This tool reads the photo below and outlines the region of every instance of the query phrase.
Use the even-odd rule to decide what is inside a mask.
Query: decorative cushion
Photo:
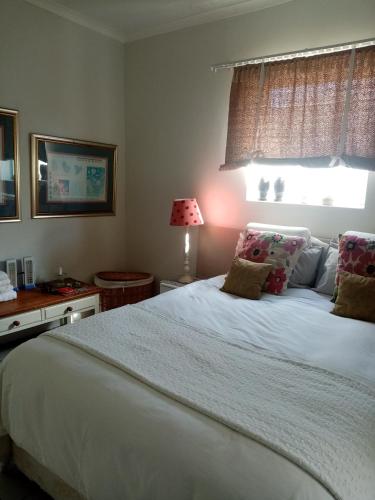
[[[319,293],[330,295],[333,296],[335,288],[336,273],[338,261],[338,249],[334,247],[330,246],[325,249],[324,248],[321,260],[319,264],[314,290]]]
[[[265,232],[263,231],[273,232],[289,236],[299,236],[305,238],[307,246],[310,246],[311,240],[311,234],[310,229],[304,227],[288,226],[274,225],[252,222],[247,224],[246,229],[250,229],[258,231]]]
[[[272,264],[273,268],[267,278],[263,288],[266,292],[274,294],[280,294],[286,289],[289,278],[300,255],[306,244],[305,238],[297,236],[289,236],[273,232],[263,232],[250,229],[246,229],[240,236],[236,250],[236,256],[250,261],[262,263],[266,262]]]
[[[339,275],[339,282],[337,299],[332,313],[336,315],[372,322],[375,322],[375,279],[345,272],[341,272]]]
[[[336,286],[333,301],[337,297],[340,273],[344,271],[362,276],[375,278],[375,234],[350,231],[346,231],[341,237],[339,243],[339,255],[336,276]]]
[[[314,286],[315,281],[321,256],[324,249],[325,248],[317,246],[313,246],[303,250],[297,262],[290,279],[288,286],[291,287],[310,287]]]
[[[348,231],[343,234],[339,243],[339,258],[338,262],[336,282],[338,285],[339,273],[343,271],[363,276],[371,277],[375,277],[375,234],[364,233]]]
[[[272,269],[272,264],[258,263],[253,262],[239,258],[235,258],[232,263],[230,270],[221,289],[222,291],[246,298],[251,299],[260,299],[262,288],[268,275]]]

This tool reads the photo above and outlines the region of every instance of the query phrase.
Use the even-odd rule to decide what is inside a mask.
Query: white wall
[[[229,92],[232,75],[230,71],[210,72],[210,64],[373,37],[375,33],[375,2],[371,0],[296,0],[289,3],[254,13],[132,43],[126,47],[126,107],[127,219],[127,254],[129,267],[149,270],[163,277],[174,277],[180,273],[182,262],[182,234],[179,229],[168,225],[171,202],[174,197],[197,196],[205,220],[210,224],[232,227],[242,227],[249,219],[264,222],[309,226],[316,235],[328,236],[350,228],[375,232],[375,173],[370,176],[365,210],[262,204],[245,201],[245,185],[242,171],[218,172],[218,167],[224,160]],[[212,253],[220,252],[220,248],[213,248]]]
[[[0,0],[0,107],[19,109],[20,115],[21,202],[22,223],[0,224],[0,262],[9,257],[35,256],[38,278],[43,279],[52,277],[60,263],[70,275],[85,280],[97,271],[107,269],[121,269],[125,263],[125,233],[124,110],[124,46],[119,43],[20,0]],[[119,144],[119,157],[117,189],[117,215],[113,217],[96,217],[37,220],[31,220],[30,211],[29,136],[31,132]]]

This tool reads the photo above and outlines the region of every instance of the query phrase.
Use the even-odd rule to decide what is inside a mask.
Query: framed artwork
[[[117,159],[117,146],[108,144],[31,134],[32,217],[37,218],[115,215],[115,183]]]
[[[0,108],[0,222],[15,222],[20,221],[19,175],[18,130],[18,111]]]

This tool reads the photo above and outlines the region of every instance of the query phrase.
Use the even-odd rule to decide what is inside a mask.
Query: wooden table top
[[[22,290],[17,293],[17,299],[0,303],[0,318],[18,314],[42,308],[61,303],[100,293],[100,288],[93,285],[82,283],[82,287],[86,290],[77,292],[67,295],[61,295],[43,292],[42,292],[37,288],[30,290]]]

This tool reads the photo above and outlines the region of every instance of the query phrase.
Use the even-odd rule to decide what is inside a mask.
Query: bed
[[[330,297],[305,289],[288,289],[282,297],[265,294],[259,302],[243,299],[219,291],[225,277],[219,275],[158,296],[136,305],[109,311],[41,336],[18,347],[4,361],[1,372],[1,436],[10,438],[15,459],[19,466],[56,498],[118,499],[271,500],[372,500],[375,495],[375,324],[331,315]],[[263,383],[273,397],[257,401]],[[290,408],[302,409],[298,421],[289,420]],[[317,404],[311,415],[307,412],[309,401]],[[277,378],[286,370],[289,374],[282,384]],[[244,396],[236,399],[236,392]]]

